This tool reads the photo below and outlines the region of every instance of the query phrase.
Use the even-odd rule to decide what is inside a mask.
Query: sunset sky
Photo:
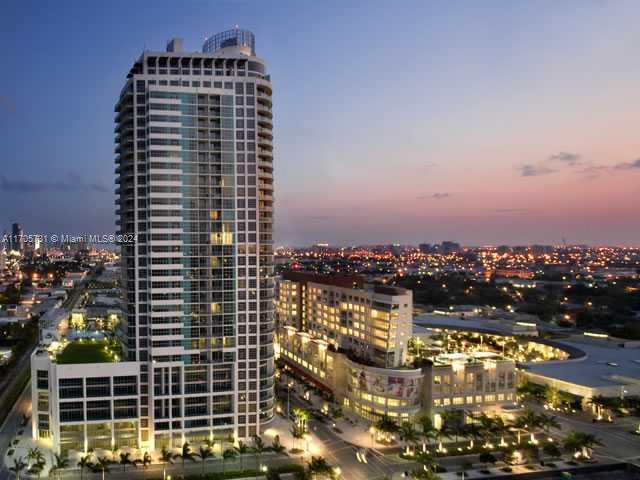
[[[125,2],[32,2],[8,0],[0,17],[3,65],[0,81],[0,141],[3,147],[0,177],[0,232],[14,221],[23,223],[27,233],[111,233],[114,229],[114,105],[130,65],[144,49],[162,50],[170,36],[184,37],[186,50],[200,50],[205,36],[239,25],[255,32],[257,54],[268,62],[274,88],[276,238],[279,244],[300,245],[323,241],[337,244],[458,241],[464,245],[558,243],[564,238],[571,243],[640,245],[640,1],[621,1],[419,1],[251,2],[247,1]]]

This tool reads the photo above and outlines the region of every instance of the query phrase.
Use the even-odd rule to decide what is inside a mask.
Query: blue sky
[[[165,1],[51,2],[7,1],[0,21],[4,68],[0,80],[0,137],[3,159],[0,174],[0,229],[19,219],[28,232],[81,234],[112,232],[114,216],[113,107],[129,67],[144,49],[162,50],[170,36],[183,36],[187,50],[199,50],[205,36],[239,25],[256,33],[257,54],[268,61],[274,85],[276,203],[276,236],[280,243],[301,244],[319,241],[342,243],[437,241],[450,238],[466,244],[558,242],[564,237],[573,242],[639,244],[640,230],[637,205],[640,177],[637,95],[640,73],[639,3],[594,1],[326,2]]]

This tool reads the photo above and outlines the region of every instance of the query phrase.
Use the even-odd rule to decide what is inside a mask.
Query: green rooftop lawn
[[[67,345],[62,352],[58,354],[56,359],[58,364],[91,363],[109,363],[115,361],[112,353],[105,350],[108,342],[102,341],[97,341],[93,342],[84,340],[83,342],[75,341]]]

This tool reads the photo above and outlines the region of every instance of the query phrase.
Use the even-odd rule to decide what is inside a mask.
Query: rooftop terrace
[[[106,340],[79,340],[68,343],[55,357],[58,364],[73,364],[96,363],[113,363],[118,361],[120,357],[119,353],[113,343]]]

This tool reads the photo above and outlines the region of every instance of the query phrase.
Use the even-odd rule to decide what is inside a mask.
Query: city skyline
[[[248,2],[192,3],[189,9],[162,3],[153,11],[133,11],[123,20],[114,6],[90,6],[70,1],[49,12],[34,3],[8,5],[2,36],[12,68],[2,79],[0,122],[8,165],[0,175],[0,200],[4,205],[0,223],[21,222],[27,233],[113,233],[112,100],[121,87],[119,74],[144,49],[158,49],[172,35],[185,37],[185,51],[198,51],[205,36],[238,24],[262,38],[257,54],[269,53],[269,69],[279,89],[274,115],[278,118],[276,152],[278,157],[275,235],[276,244],[301,245],[322,242],[349,244],[438,242],[449,238],[465,245],[555,243],[637,245],[640,231],[635,205],[638,192],[640,143],[632,128],[639,115],[629,106],[640,72],[633,51],[638,36],[633,23],[640,7],[633,3],[574,2],[538,4],[497,2],[448,8],[418,3],[392,8],[381,2],[297,6],[283,1],[262,12]],[[43,108],[58,115],[40,115]],[[64,55],[45,55],[58,49]]]

